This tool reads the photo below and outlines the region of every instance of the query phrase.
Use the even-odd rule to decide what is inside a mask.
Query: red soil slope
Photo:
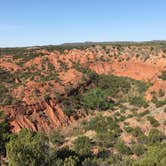
[[[57,78],[49,80],[41,81],[39,76],[35,76],[33,81],[29,77],[21,81],[18,78],[16,81],[19,85],[15,88],[11,90],[11,95],[22,101],[16,105],[4,106],[3,109],[9,118],[9,121],[12,127],[12,132],[17,132],[22,128],[28,128],[34,131],[40,130],[48,133],[50,130],[68,125],[74,118],[72,117],[67,117],[64,113],[58,102],[56,94],[67,96],[68,89],[77,89],[80,85],[84,84],[84,74],[76,70],[74,66],[77,64],[90,69],[99,74],[112,74],[118,76],[124,76],[152,83],[152,85],[146,93],[146,98],[150,100],[152,97],[152,92],[154,91],[158,92],[161,88],[166,92],[166,81],[162,80],[158,78],[162,71],[166,69],[166,54],[160,49],[153,50],[149,47],[138,47],[134,46],[130,47],[123,47],[123,49],[119,51],[118,49],[108,45],[104,50],[100,45],[95,47],[91,47],[85,50],[79,50],[75,49],[71,50],[66,50],[62,55],[57,51],[49,52],[45,50],[39,50],[35,51],[42,54],[42,56],[30,59],[21,66],[17,64],[22,60],[20,59],[13,59],[12,55],[5,55],[0,58],[0,67],[11,72],[32,72],[32,76],[37,70],[43,77],[48,75],[49,72],[53,74],[57,73]],[[51,98],[47,102],[45,98],[49,94]],[[51,71],[48,67],[52,65]]]

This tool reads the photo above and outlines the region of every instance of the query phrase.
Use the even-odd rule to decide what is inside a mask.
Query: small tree
[[[9,143],[7,145],[7,155],[8,161],[10,166],[16,166],[14,165],[21,166],[35,166],[39,165],[43,166],[47,164],[48,156],[48,146],[46,137],[40,133],[34,134],[29,131],[26,129],[22,129],[20,133],[16,136],[11,138]]]
[[[84,105],[89,108],[92,109],[105,110],[109,108],[109,103],[107,101],[107,97],[106,93],[101,89],[99,88],[95,88],[91,90],[84,96],[83,101],[83,105]]]
[[[74,149],[76,152],[77,153],[82,156],[89,156],[91,151],[91,146],[90,139],[88,137],[84,136],[81,136],[77,138],[74,143]]]

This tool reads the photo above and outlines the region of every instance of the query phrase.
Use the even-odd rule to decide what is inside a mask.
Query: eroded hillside
[[[163,47],[152,45],[133,45],[129,46],[117,45],[95,45],[86,47],[83,49],[64,49],[62,52],[55,49],[39,48],[26,48],[11,50],[6,49],[1,52],[0,61],[0,89],[1,95],[0,100],[1,106],[1,110],[6,114],[11,126],[11,130],[14,132],[18,132],[22,128],[27,128],[33,131],[43,131],[47,133],[52,130],[57,128],[61,128],[70,124],[74,121],[82,117],[86,117],[91,112],[88,110],[105,110],[110,109],[122,102],[128,102],[132,104],[138,104],[141,106],[148,104],[148,101],[163,106],[166,102],[166,77],[165,73],[166,69],[166,49]],[[100,96],[96,100],[91,102],[96,96]],[[93,103],[100,101],[97,106]]]

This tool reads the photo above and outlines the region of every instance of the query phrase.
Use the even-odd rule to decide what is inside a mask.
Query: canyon
[[[96,46],[89,46],[84,49],[80,49],[74,48],[69,50],[67,49],[62,52],[55,50],[51,51],[41,48],[25,48],[22,55],[18,53],[18,58],[15,54],[9,53],[0,55],[0,69],[9,72],[13,77],[13,82],[1,82],[8,90],[8,94],[17,102],[11,103],[3,104],[0,109],[4,112],[7,117],[11,127],[11,131],[17,133],[23,128],[27,128],[33,131],[41,131],[48,133],[52,130],[67,126],[79,118],[87,116],[78,109],[77,116],[69,116],[64,113],[63,99],[73,95],[75,92],[80,93],[86,88],[88,84],[91,84],[91,79],[84,70],[89,70],[99,75],[113,75],[121,77],[126,77],[145,82],[150,85],[145,94],[145,100],[150,101],[161,90],[165,92],[161,99],[166,99],[166,80],[164,80],[159,77],[166,68],[166,53],[164,48],[155,46],[139,46],[135,45],[129,46],[95,45]]]

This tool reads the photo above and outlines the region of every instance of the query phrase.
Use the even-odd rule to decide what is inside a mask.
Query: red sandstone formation
[[[30,105],[26,105],[25,103],[21,103],[18,105],[5,107],[5,112],[9,119],[12,129],[13,132],[17,132],[22,128],[27,128],[33,131],[42,131],[47,133],[51,130],[67,125],[70,123],[70,119],[64,114],[62,110],[59,106],[60,105],[56,104],[54,100],[49,100],[48,102],[44,101],[46,102],[37,103]]]
[[[50,52],[46,50],[36,50],[36,52],[41,54],[41,55],[26,61],[22,67],[16,64],[22,60],[20,59],[14,60],[12,55],[5,55],[0,58],[0,67],[13,72],[16,71],[20,71],[26,75],[30,71],[34,76],[37,71],[41,76],[35,75],[33,81],[31,77],[25,78],[17,79],[18,86],[11,90],[10,91],[12,96],[22,101],[19,104],[11,106],[6,106],[3,108],[8,116],[13,132],[17,132],[22,128],[27,128],[36,131],[40,130],[41,131],[48,132],[53,129],[68,125],[74,117],[67,117],[63,112],[58,103],[55,102],[57,93],[59,95],[67,95],[67,89],[75,89],[80,86],[83,82],[85,75],[74,68],[74,65],[78,64],[82,67],[89,68],[99,74],[112,74],[118,76],[123,76],[132,78],[137,80],[141,80],[153,83],[146,93],[146,99],[152,99],[151,91],[155,91],[157,92],[162,88],[166,93],[166,81],[162,80],[158,78],[162,71],[166,69],[166,57],[164,52],[160,49],[152,51],[150,47],[124,47],[119,52],[117,47],[107,46],[106,49],[102,49],[100,45],[83,50],[74,49],[72,50],[65,50],[63,54],[61,54],[57,51]],[[51,80],[40,81],[40,78],[48,76],[50,72],[57,74],[57,78],[54,79],[54,75]],[[46,101],[45,99],[48,93],[52,100]],[[49,69],[50,65],[52,69]]]
[[[19,67],[19,66],[14,63],[5,61],[0,59],[0,68],[3,68],[8,70],[9,71],[16,71],[22,68]]]

